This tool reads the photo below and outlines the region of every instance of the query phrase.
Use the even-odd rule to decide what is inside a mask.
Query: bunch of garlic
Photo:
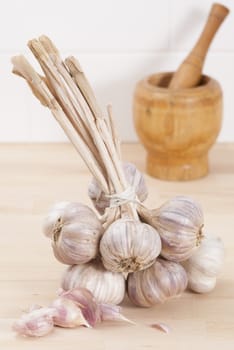
[[[187,274],[190,288],[197,291],[208,291],[214,286],[222,255],[220,246],[214,244],[208,248],[203,236],[203,215],[200,205],[189,197],[174,197],[155,210],[150,210],[142,204],[148,193],[143,175],[133,164],[121,162],[119,142],[113,121],[111,108],[107,107],[107,114],[101,110],[94,93],[78,61],[73,56],[63,60],[53,42],[46,35],[30,41],[28,45],[44,72],[44,78],[36,72],[24,56],[13,57],[13,72],[26,79],[34,94],[42,104],[50,108],[53,114],[84,161],[94,178],[87,190],[97,212],[80,203],[62,202],[52,208],[44,223],[44,232],[51,240],[54,255],[60,262],[69,265],[62,282],[63,288],[67,290],[75,286],[87,288],[92,291],[100,302],[121,303],[125,293],[125,278],[130,299],[136,304],[142,306],[150,306],[182,293],[187,284]],[[55,304],[59,309],[61,299]],[[209,268],[205,268],[209,261]]]
[[[119,304],[123,300],[126,287],[130,301],[139,306],[147,307],[163,302],[172,297],[180,295],[188,285],[190,289],[201,293],[210,291],[214,287],[223,256],[223,248],[221,240],[204,236],[202,232],[203,224],[203,215],[200,205],[191,198],[179,196],[168,201],[158,208],[150,211],[138,201],[137,210],[140,217],[131,217],[128,205],[122,205],[120,209],[121,217],[116,219],[104,229],[98,216],[88,206],[78,203],[61,202],[54,206],[47,217],[44,224],[44,234],[51,238],[54,254],[59,261],[69,265],[63,276],[61,285],[64,291],[68,291],[74,288],[86,288],[92,292],[98,302],[103,303]],[[105,213],[103,217],[108,218]]]

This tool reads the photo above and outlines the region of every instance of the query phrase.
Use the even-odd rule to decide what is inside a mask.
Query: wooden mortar
[[[208,172],[208,151],[215,141],[220,130],[222,117],[222,91],[218,82],[209,76],[203,75],[199,86],[193,88],[176,90],[167,88],[173,73],[166,72],[152,75],[144,79],[137,84],[134,96],[134,120],[137,133],[140,139],[147,151],[147,172],[151,175],[158,178],[166,180],[191,180],[205,176]]]

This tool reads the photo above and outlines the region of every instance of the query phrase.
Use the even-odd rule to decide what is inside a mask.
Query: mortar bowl
[[[187,89],[173,90],[167,88],[173,73],[171,72],[165,72],[151,75],[140,81],[136,86],[133,104],[133,112],[135,128],[141,142],[147,151],[146,170],[149,175],[165,180],[191,180],[206,176],[209,170],[208,163],[208,151],[214,143],[218,135],[221,128],[222,114],[222,90],[220,84],[214,79],[206,75],[202,76],[200,84],[196,87]]]

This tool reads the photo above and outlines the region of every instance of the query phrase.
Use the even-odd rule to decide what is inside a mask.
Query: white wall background
[[[78,57],[95,90],[103,109],[107,103],[112,102],[117,125],[122,139],[126,141],[133,141],[137,139],[134,130],[131,111],[133,90],[137,81],[148,74],[159,71],[174,70],[183,59],[195,42],[203,27],[212,2],[208,0],[70,0],[63,1],[43,0],[0,0],[0,142],[62,141],[67,140],[48,110],[41,106],[38,101],[34,98],[23,80],[11,74],[11,66],[10,59],[12,55],[23,53],[34,63],[34,58],[27,48],[26,44],[29,39],[45,34],[51,37],[63,55],[72,54]],[[232,10],[214,40],[207,58],[204,71],[219,80],[223,88],[224,94],[224,118],[222,131],[219,137],[219,141],[234,141],[234,0],[221,0],[226,5]]]

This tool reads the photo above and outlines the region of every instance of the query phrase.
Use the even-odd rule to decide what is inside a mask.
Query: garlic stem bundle
[[[190,289],[198,293],[205,293],[209,292],[213,290],[216,284],[217,277],[220,272],[221,268],[223,264],[224,256],[224,248],[221,238],[207,235],[203,239],[199,248],[195,252],[187,261],[183,262],[183,265],[187,273],[188,277],[188,285]]]
[[[81,68],[77,61],[72,57],[63,62],[56,48],[49,38],[42,36],[38,40],[34,39],[28,42],[29,47],[39,63],[46,77],[43,80],[34,70],[24,57],[20,56],[13,58],[14,72],[27,80],[35,95],[44,104],[50,108],[53,114],[75,146],[88,166],[92,174],[96,179],[105,195],[111,196],[112,201],[119,214],[117,215],[120,219],[124,215],[131,219],[138,221],[139,219],[134,203],[136,195],[129,187],[126,180],[120,159],[116,140],[113,136],[113,125],[111,121],[111,114],[109,109],[108,117],[104,117],[100,111],[93,93]],[[65,260],[56,249],[56,256],[63,261],[71,264],[77,262]],[[107,217],[108,225],[111,223]]]
[[[144,202],[148,195],[148,190],[142,173],[137,169],[133,163],[125,162],[123,164],[123,169],[128,185],[132,187],[135,191],[136,197],[140,202]],[[92,178],[91,182],[88,188],[88,194],[93,203],[94,206],[98,211],[102,216],[104,213],[106,208],[110,207],[110,198],[103,192],[96,179]]]
[[[123,272],[127,273],[144,269],[152,265],[156,258],[160,254],[161,248],[161,241],[158,233],[154,228],[147,224],[134,220],[126,218],[116,220],[116,221],[110,225],[103,235],[100,244],[100,251],[103,263],[106,269],[115,272]]]
[[[160,235],[162,242],[162,248],[161,255],[165,258],[171,261],[180,262],[188,259],[194,252],[200,244],[202,237],[202,229],[204,221],[202,209],[199,204],[189,197],[181,196],[177,196],[163,204],[160,208],[152,210],[151,211],[139,205],[138,208],[139,213],[145,221],[157,229]]]
[[[162,259],[158,258],[152,266],[147,269],[129,274],[127,284],[127,289],[128,295],[131,301],[135,304],[139,306],[145,307],[149,307],[158,303],[161,303],[172,297],[178,296],[186,289],[188,281],[186,273],[184,269],[180,264]]]
[[[52,207],[47,217],[44,222],[44,232],[46,236],[50,237],[52,241],[52,245],[55,257],[61,262],[67,264],[80,264],[85,263],[93,259],[97,256],[99,243],[103,230],[101,223],[92,209],[87,206],[80,203],[70,202],[61,202]]]
[[[114,273],[110,271],[105,270],[100,261],[94,261],[83,265],[74,265],[69,267],[65,272],[62,279],[61,286],[65,291],[78,287],[87,289],[93,294],[95,298],[99,303],[118,304],[123,300],[125,293],[125,280],[122,274],[118,273]]]

